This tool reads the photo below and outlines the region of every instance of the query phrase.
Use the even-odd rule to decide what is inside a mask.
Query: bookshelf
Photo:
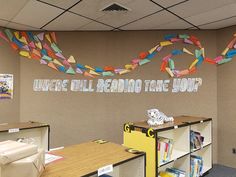
[[[209,171],[212,167],[212,159],[211,154],[212,156],[212,150],[211,145],[207,145],[209,146],[205,146],[204,148],[194,151],[196,152],[191,153],[191,154],[199,156],[203,158],[204,165],[203,166],[203,174]]]
[[[203,147],[205,147],[211,144],[212,140],[212,133],[211,129],[212,125],[211,126],[212,122],[211,121],[203,122],[200,121],[200,123],[193,123],[191,126],[191,130],[199,132],[201,132],[201,134],[204,138]],[[197,149],[193,149],[191,150],[192,152],[196,150]]]
[[[184,171],[186,171],[186,176],[189,177],[190,161],[190,156],[188,155],[186,155],[182,157],[175,161],[173,161],[163,166],[159,167],[158,171],[164,171],[167,169],[165,168],[169,168],[176,167],[174,168],[180,169]]]
[[[164,171],[168,168],[173,168],[178,169],[185,172],[186,177],[191,177],[191,157],[197,157],[201,158],[203,162],[202,165],[203,165],[201,173],[203,175],[209,171],[212,167],[212,119],[208,118],[188,116],[179,116],[174,118],[176,121],[167,123],[157,126],[150,126],[144,121],[137,122],[131,123],[126,123],[124,126],[124,145],[131,148],[146,152],[146,177],[158,177],[159,173]],[[195,132],[196,136],[195,143],[200,143],[200,146],[190,146],[192,138],[191,132]],[[194,165],[192,165],[192,169],[196,169]],[[169,156],[167,155],[170,154],[170,158],[164,158]],[[165,147],[165,150],[162,148]]]

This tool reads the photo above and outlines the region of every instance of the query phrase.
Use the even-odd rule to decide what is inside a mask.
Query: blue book
[[[186,173],[186,172],[179,169],[173,168],[167,168],[166,171],[171,173],[178,177],[185,177]]]

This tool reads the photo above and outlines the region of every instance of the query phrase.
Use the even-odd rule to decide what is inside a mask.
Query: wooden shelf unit
[[[128,123],[124,125],[124,145],[128,147],[132,148],[146,152],[146,177],[158,177],[158,173],[165,170],[167,168],[173,167],[178,168],[186,172],[186,177],[189,177],[190,173],[190,159],[191,155],[200,155],[203,159],[203,170],[206,174],[212,167],[212,119],[208,118],[188,116],[179,116],[174,118],[174,122],[165,123],[165,124],[157,126],[149,126],[146,121],[136,122],[132,123]],[[164,137],[173,140],[173,149],[171,157],[169,161],[159,164],[158,163],[158,137]],[[190,149],[190,130],[196,131],[200,132],[203,137],[204,135],[204,142],[202,147],[198,149]]]
[[[36,145],[40,148],[44,149],[45,151],[49,150],[49,146],[50,146],[49,142],[50,138],[50,127],[48,124],[36,122],[19,122],[17,123],[6,123],[0,124],[0,141],[10,140],[14,140],[15,141],[19,139],[32,140],[31,143],[35,144]]]
[[[53,151],[54,155],[62,156],[63,159],[51,163],[47,165],[45,170],[41,177],[96,177],[98,173],[98,169],[104,167],[108,165],[113,165],[113,172],[107,174],[113,177],[145,177],[145,153],[140,151],[137,155],[129,152],[127,152],[127,148],[123,146],[109,142],[101,144],[94,142],[87,142],[80,144],[67,147],[61,150]]]

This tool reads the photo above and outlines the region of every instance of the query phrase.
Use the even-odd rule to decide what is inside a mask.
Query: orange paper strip
[[[50,34],[54,42],[57,43],[57,41],[56,37],[55,32],[51,32]]]
[[[160,71],[165,72],[166,71],[167,61],[163,61],[161,65]]]
[[[233,48],[233,47],[236,42],[236,37],[228,44],[227,48]]]
[[[189,70],[189,74],[195,73],[197,71],[196,67],[194,67]]]
[[[216,64],[216,63],[213,59],[207,58],[205,58],[204,61],[205,62],[212,64]]]
[[[189,70],[187,69],[180,71],[178,74],[182,76],[184,75],[188,75],[189,74]]]
[[[38,50],[34,49],[33,49],[32,53],[34,53],[34,54],[39,56],[40,58],[41,56],[41,54]]]
[[[106,66],[102,69],[104,69],[104,71],[114,71],[116,69],[114,67],[110,66]]]
[[[10,44],[11,46],[14,50],[18,50],[18,46],[14,43],[13,42]]]
[[[25,33],[27,32],[20,32],[22,36],[24,36],[27,42],[29,42],[29,39],[27,34]]]
[[[47,50],[48,56],[52,58],[58,58],[53,51],[49,50]]]
[[[51,62],[49,62],[48,65],[50,67],[58,71],[58,70],[55,65]]]
[[[36,54],[31,52],[31,54],[30,54],[32,59],[39,60],[41,59],[41,57],[37,55]]]
[[[91,74],[86,71],[84,72],[84,76],[89,77],[95,78],[94,75]]]

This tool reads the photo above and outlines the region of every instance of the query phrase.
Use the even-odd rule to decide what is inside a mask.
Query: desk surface
[[[172,122],[168,122],[161,125],[153,126],[148,125],[147,120],[137,122],[133,122],[133,125],[136,127],[150,129],[148,128],[153,128],[155,130],[160,130],[170,128],[176,126],[181,126],[189,124],[196,123],[202,121],[206,121],[211,120],[211,118],[207,118],[191,116],[176,116],[178,117],[174,117],[174,121]]]
[[[58,155],[63,157],[64,159],[50,163],[50,164],[46,165],[46,169],[41,177],[77,177],[87,175],[92,173],[96,173],[97,169],[105,166],[110,164],[117,165],[121,163],[144,155],[144,153],[138,154],[134,154],[124,151],[128,148],[123,147],[123,146],[108,142],[104,144],[100,144],[93,142],[83,143],[78,145],[74,145],[63,149],[62,150],[54,151],[53,154]]]
[[[14,129],[16,128],[20,130],[27,129],[36,128],[45,127],[49,127],[49,125],[44,123],[34,122],[19,122],[17,123],[4,123],[0,124],[0,132],[4,132],[9,130],[10,129]]]

